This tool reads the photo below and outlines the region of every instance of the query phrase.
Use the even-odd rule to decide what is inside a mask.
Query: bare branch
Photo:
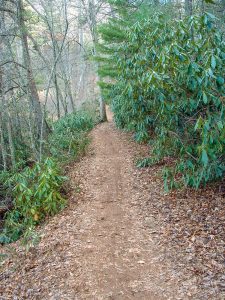
[[[26,69],[26,67],[20,63],[17,62],[12,60],[13,61],[7,61],[1,64],[0,67],[2,67],[7,64],[11,63],[15,64],[20,67]]]

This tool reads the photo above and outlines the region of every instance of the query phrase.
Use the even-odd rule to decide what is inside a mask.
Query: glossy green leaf
[[[203,93],[203,97],[202,95],[203,99],[203,101],[206,105],[208,102],[208,98],[206,94],[205,93],[204,91]]]
[[[207,165],[209,160],[208,161],[208,156],[206,150],[204,149],[203,148],[201,160],[204,166],[206,166]]]
[[[219,76],[216,78],[217,85],[218,84],[219,85],[223,85],[224,83],[225,82],[223,77]]]
[[[216,67],[216,60],[215,56],[212,55],[211,58],[211,65],[212,69],[215,69]]]

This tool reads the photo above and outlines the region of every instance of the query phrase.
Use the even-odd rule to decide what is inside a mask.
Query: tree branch
[[[12,63],[17,65],[21,67],[22,68],[26,69],[27,68],[23,65],[17,62],[12,60],[13,61],[7,61],[1,64],[0,67],[2,67],[7,64]]]

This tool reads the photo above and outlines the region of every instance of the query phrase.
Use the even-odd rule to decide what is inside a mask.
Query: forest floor
[[[17,243],[1,249],[2,254],[8,253],[2,265],[0,297],[1,300],[11,299],[70,300],[76,299],[119,300],[133,299],[137,300],[180,299],[225,299],[223,291],[224,275],[220,260],[224,245],[220,231],[213,240],[206,241],[201,254],[196,253],[195,245],[202,233],[195,229],[201,227],[201,220],[191,219],[203,211],[212,214],[215,210],[217,227],[221,225],[225,214],[221,215],[223,195],[210,194],[211,204],[213,208],[193,204],[193,199],[201,203],[201,193],[188,195],[183,193],[166,195],[163,190],[163,184],[158,172],[161,167],[137,169],[134,162],[136,158],[146,154],[147,147],[135,144],[128,134],[118,131],[112,122],[99,124],[91,133],[92,141],[87,155],[79,162],[69,167],[72,189],[67,208],[51,219],[37,230],[40,240],[38,244],[25,253],[24,248]],[[211,274],[204,270],[205,263]]]

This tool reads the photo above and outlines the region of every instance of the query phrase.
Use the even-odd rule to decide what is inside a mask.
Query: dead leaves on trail
[[[165,257],[172,261],[178,277],[181,273],[186,280],[183,284],[188,290],[194,281],[195,286],[196,298],[190,299],[225,299],[225,200],[222,186],[218,187],[216,184],[204,189],[196,191],[197,190],[188,189],[181,191],[175,191],[165,194],[163,190],[163,184],[159,176],[160,166],[157,166],[140,170],[137,174],[137,181],[144,188],[147,195],[145,201],[141,200],[140,209],[144,211],[146,216],[150,214],[153,215],[160,228],[159,232],[153,234],[154,239],[159,241],[160,244],[164,245]]]
[[[224,251],[225,247],[225,208],[224,187],[215,185],[198,191],[190,190],[174,191],[166,195],[163,189],[163,182],[160,176],[161,165],[143,169],[137,169],[132,162],[133,157],[147,155],[148,148],[127,140],[127,134],[119,132],[113,127],[108,129],[106,123],[95,129],[95,148],[91,149],[88,155],[75,166],[73,165],[68,169],[71,179],[70,201],[67,208],[49,220],[49,222],[38,229],[41,239],[40,243],[26,254],[17,242],[11,246],[14,252],[7,254],[0,277],[0,299],[113,299],[126,299],[127,290],[133,293],[131,299],[148,299],[142,293],[152,294],[154,299],[163,299],[220,300],[225,299]],[[99,298],[105,287],[109,289],[105,297]],[[111,281],[119,286],[116,295]],[[106,137],[105,130],[110,130],[111,136]],[[1,253],[7,252],[5,246]],[[120,294],[122,288],[124,288],[124,294]],[[98,290],[98,283],[103,290]],[[114,182],[110,173],[114,174]],[[155,297],[153,291],[160,297]],[[86,295],[96,295],[89,298]],[[112,277],[113,269],[115,278]]]

